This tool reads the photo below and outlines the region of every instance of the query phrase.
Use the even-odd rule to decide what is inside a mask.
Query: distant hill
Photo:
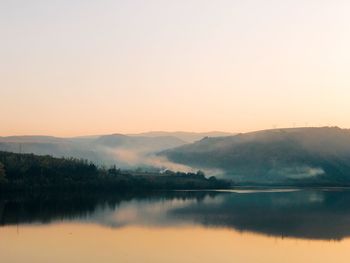
[[[27,135],[23,136],[16,136],[0,137],[0,142],[7,143],[63,143],[69,141],[68,139],[50,136],[45,136],[35,135],[33,136]]]
[[[130,134],[130,136],[134,136],[153,137],[158,137],[167,136],[176,137],[188,143],[191,143],[202,139],[206,137],[215,137],[230,136],[235,134],[233,133],[223,132],[219,131],[203,132],[197,132],[199,133],[193,132],[184,132],[180,131],[174,132],[154,131],[152,132],[148,132],[136,134]]]
[[[0,137],[0,150],[4,151],[20,153],[32,153],[40,155],[51,155],[55,157],[70,157],[87,159],[98,164],[107,164],[105,165],[115,164],[122,167],[134,167],[145,165],[145,156],[163,150],[186,144],[186,142],[178,138],[170,136],[151,137],[129,136],[118,134],[83,137],[63,138],[47,136],[20,136]]]
[[[0,151],[0,192],[7,191],[28,190],[30,191],[44,189],[64,191],[71,192],[77,190],[95,190],[103,192],[107,190],[114,191],[154,190],[175,189],[205,189],[228,188],[232,184],[228,181],[218,180],[214,177],[206,178],[202,172],[192,173],[176,173],[171,171],[161,172],[146,172],[142,173],[135,171],[122,171],[114,166],[107,169],[103,167],[98,167],[92,163],[84,160],[75,159],[57,158],[50,156],[40,156],[32,154],[23,154],[4,152]]]
[[[33,153],[39,155],[51,155],[55,157],[70,157],[87,159],[94,162],[98,163],[109,162],[108,157],[98,150],[92,146],[93,139],[86,140],[82,140],[73,138],[63,138],[48,136],[10,136],[8,137],[0,137],[0,151],[3,151],[19,153]]]
[[[324,127],[322,128],[297,128],[268,130],[215,138],[206,138],[194,143],[164,151],[159,155],[166,156],[170,161],[202,169],[221,169],[224,176],[232,178],[237,182],[259,184],[350,184],[350,131],[334,127]]]
[[[119,134],[114,134],[110,135],[105,135],[101,136],[94,141],[95,144],[111,147],[121,147],[130,149],[134,149],[140,151],[155,152],[161,150],[175,147],[186,144],[186,142],[176,137],[172,136],[156,136],[152,137],[140,136],[130,136]]]
[[[177,168],[164,162],[160,158],[155,156],[157,152],[176,147],[204,138],[206,136],[215,136],[228,135],[228,133],[218,132],[200,133],[178,132],[149,132],[136,135],[113,134],[107,135],[85,136],[67,138],[63,138],[50,136],[18,136],[0,137],[0,150],[4,151],[20,153],[32,153],[40,155],[51,155],[55,157],[70,157],[86,159],[100,165],[108,165],[115,164],[124,168],[148,167]]]

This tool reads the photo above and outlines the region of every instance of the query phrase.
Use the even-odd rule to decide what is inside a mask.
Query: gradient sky
[[[118,132],[129,133],[153,130],[175,130],[198,131],[219,130],[239,132],[276,127],[336,125],[350,129],[350,0],[216,0],[180,0],[176,1],[150,0],[139,1],[133,0],[1,0],[0,8],[0,135],[45,134],[65,136],[110,133]]]

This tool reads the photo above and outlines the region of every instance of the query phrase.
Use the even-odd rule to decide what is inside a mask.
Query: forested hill
[[[39,156],[32,154],[21,154],[6,152],[0,152],[0,188],[5,191],[39,189],[52,189],[67,190],[78,189],[122,191],[134,190],[191,189],[201,189],[228,188],[231,184],[226,181],[218,180],[214,177],[206,178],[202,172],[192,173],[177,173],[169,171],[162,173],[142,173],[138,172],[122,171],[113,167],[107,169],[98,167],[92,163],[85,160],[60,158],[56,158],[49,156]]]
[[[174,162],[191,166],[200,169],[220,169],[226,177],[243,184],[252,183],[265,185],[269,184],[300,185],[308,184],[315,185],[319,184],[326,185],[350,185],[350,130],[342,129],[336,127],[304,128],[276,129],[240,134],[233,136],[214,138],[206,138],[195,143],[164,151],[160,154]]]

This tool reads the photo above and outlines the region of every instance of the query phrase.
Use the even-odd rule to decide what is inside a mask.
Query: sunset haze
[[[230,132],[243,132],[276,127],[311,126],[331,126],[350,127],[349,85],[350,81],[350,2],[341,0],[331,1],[302,0],[286,1],[271,0],[267,1],[250,0],[246,1],[205,1],[201,0],[183,1],[86,1],[78,0],[46,1],[42,0],[32,1],[16,0],[0,2],[0,86],[1,136],[28,134],[46,134],[58,136],[70,136],[113,133],[136,133],[146,131],[203,131],[220,130]]]

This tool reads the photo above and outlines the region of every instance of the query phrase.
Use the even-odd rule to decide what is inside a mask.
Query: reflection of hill
[[[133,201],[147,200],[156,203],[162,200],[201,200],[206,196],[216,196],[215,192],[184,192],[178,191],[176,192],[157,192],[139,193],[105,194],[101,193],[95,194],[82,194],[84,193],[68,194],[56,193],[52,194],[28,195],[24,196],[20,195],[14,195],[0,198],[0,225],[10,225],[28,223],[49,223],[53,221],[60,220],[86,219],[93,215],[99,208],[99,211],[106,209],[117,210],[120,203],[127,203]]]
[[[220,226],[231,227],[243,231],[252,231],[275,236],[282,236],[312,239],[340,239],[350,236],[350,192],[344,191],[335,192],[310,190],[311,191],[283,192],[257,193],[243,194],[226,194],[223,203],[214,205],[202,203],[185,207],[172,212],[175,215],[183,219],[190,219],[208,226]]]
[[[47,223],[58,220],[71,220],[86,221],[110,227],[121,227],[135,224],[139,225],[161,227],[169,225],[198,224],[208,227],[227,227],[242,231],[250,231],[267,235],[283,237],[292,237],[308,239],[338,240],[350,236],[350,191],[301,190],[293,192],[228,193],[210,192],[165,192],[119,195],[77,195],[64,196],[58,195],[8,198],[0,200],[0,225],[9,225],[25,223]]]

